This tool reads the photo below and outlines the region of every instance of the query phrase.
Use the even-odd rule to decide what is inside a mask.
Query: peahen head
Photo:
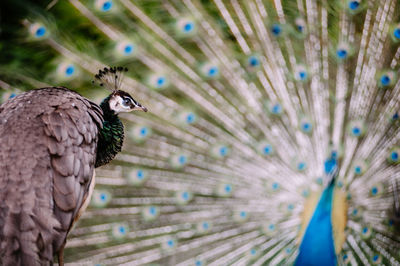
[[[115,90],[108,98],[108,106],[110,110],[116,114],[118,114],[124,112],[130,112],[134,110],[138,110],[142,111],[147,112],[147,108],[143,106],[138,102],[129,94],[126,92],[119,90]]]
[[[99,139],[97,148],[96,167],[106,164],[111,161],[122,148],[124,137],[124,125],[118,117],[118,113],[129,112],[139,110],[147,112],[147,108],[143,106],[128,93],[120,89],[123,77],[123,72],[129,71],[127,68],[119,67],[112,67],[99,70],[98,74],[94,77],[100,82],[100,86],[104,86],[113,92],[100,103],[100,106],[103,112],[103,117],[104,119],[102,127],[99,131]]]
[[[122,67],[113,67],[107,68],[99,70],[98,74],[95,75],[95,78],[100,82],[100,86],[104,86],[113,92],[106,98],[105,98],[101,104],[101,108],[102,108],[105,116],[110,115],[117,115],[123,112],[130,112],[135,110],[139,110],[147,112],[147,108],[143,106],[137,101],[128,93],[119,89],[121,85],[123,77],[123,72],[127,72],[129,69]]]

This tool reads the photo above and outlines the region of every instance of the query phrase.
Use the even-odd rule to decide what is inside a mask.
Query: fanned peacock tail
[[[71,233],[67,245],[65,260],[74,264],[129,265],[157,264],[162,265],[296,265],[373,264],[400,265],[400,259],[400,132],[399,128],[400,84],[398,77],[400,54],[400,3],[396,0],[336,0],[269,0],[215,0],[211,1],[183,0],[146,1],[142,0],[102,0],[90,1],[68,0],[50,4],[46,12],[47,0],[21,21],[18,43],[4,43],[2,47],[15,57],[11,67],[1,67],[3,98],[44,83],[56,85],[63,84],[95,99],[102,99],[107,91],[89,85],[93,75],[107,65],[125,65],[130,69],[120,87],[141,100],[150,111],[145,115],[127,114],[121,116],[126,126],[123,150],[112,163],[96,171],[96,188],[89,208]]]

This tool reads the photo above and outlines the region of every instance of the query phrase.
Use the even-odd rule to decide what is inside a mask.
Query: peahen
[[[134,88],[136,96],[145,102],[151,113],[143,117],[132,113],[120,115],[128,131],[123,151],[109,164],[96,171],[96,185],[90,206],[70,233],[65,250],[65,260],[72,265],[341,265],[400,265],[400,82],[398,78],[400,54],[400,2],[396,0],[245,0],[162,0],[71,0],[66,1],[44,1],[35,5],[26,1],[13,15],[5,16],[2,34],[8,39],[2,43],[0,76],[4,99],[41,84],[58,84],[81,89],[81,93],[96,99],[104,97],[99,89],[91,89],[90,78],[103,65],[123,65],[131,69],[122,82],[124,89]]]
[[[48,87],[23,93],[0,105],[0,241],[1,265],[49,265],[53,263],[53,255],[58,254],[59,265],[63,265],[63,252],[67,236],[73,225],[77,221],[88,205],[95,185],[95,177],[94,168],[104,165],[111,161],[121,149],[124,137],[123,123],[118,118],[119,113],[137,110],[148,110],[137,102],[126,92],[119,90],[119,82],[113,82],[112,92],[99,106],[75,92],[63,87]],[[96,77],[107,82],[120,75],[124,69],[114,67],[102,69]],[[120,81],[121,77],[114,80]]]

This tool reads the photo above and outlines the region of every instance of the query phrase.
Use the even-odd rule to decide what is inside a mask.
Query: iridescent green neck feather
[[[110,96],[103,100],[103,101],[100,105],[103,111],[104,116],[103,128],[99,132],[99,139],[97,147],[97,154],[95,168],[106,164],[110,162],[122,148],[124,136],[124,129],[123,125],[118,116],[114,111],[110,109],[109,104]]]

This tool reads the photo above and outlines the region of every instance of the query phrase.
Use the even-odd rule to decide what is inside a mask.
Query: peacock
[[[0,85],[3,89],[2,101],[24,94],[32,88],[55,86],[79,88],[78,92],[98,103],[106,97],[105,90],[92,85],[92,76],[105,66],[118,65],[129,68],[119,88],[138,98],[150,111],[144,116],[135,112],[121,113],[120,118],[127,130],[122,150],[112,162],[96,169],[96,183],[89,206],[70,231],[63,256],[67,265],[314,265],[400,265],[400,83],[399,79],[400,41],[400,2],[396,0],[162,0],[43,0],[38,1],[10,1],[3,7],[1,50]]]

